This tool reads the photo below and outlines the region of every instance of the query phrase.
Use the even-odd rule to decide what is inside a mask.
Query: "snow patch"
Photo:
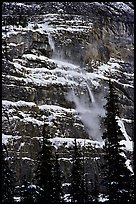
[[[32,102],[21,101],[15,102],[4,100],[2,100],[2,106],[6,106],[9,107],[11,106],[16,107],[20,107],[25,106],[34,107],[32,106],[36,107],[36,104]]]
[[[134,174],[131,164],[131,160],[129,159],[127,159],[125,163],[128,169]]]
[[[21,202],[21,197],[17,196],[19,197],[15,196],[14,197],[14,201],[17,202]]]
[[[46,110],[50,109],[54,111],[57,111],[62,112],[62,111],[71,113],[75,113],[76,111],[73,109],[64,108],[60,106],[54,105],[50,105],[44,104],[46,105],[42,105],[38,106],[40,110]]]
[[[124,136],[126,141],[130,141],[131,139],[129,135],[127,133],[122,119],[118,117],[117,116],[117,121],[120,128]]]
[[[70,186],[72,184],[70,183],[64,183],[62,184],[63,188],[65,186]]]
[[[11,135],[5,135],[3,132],[2,134],[2,143],[6,145],[7,144],[9,139],[13,138],[13,136]]]
[[[27,122],[35,124],[39,126],[45,125],[44,124],[44,122],[31,117],[23,117],[25,118],[20,120],[24,120],[22,121]]]
[[[28,157],[21,157],[22,160],[25,160],[34,161],[34,160]]]
[[[65,145],[66,148],[67,146],[67,148],[74,145],[74,140],[76,139],[77,144],[80,144],[82,148],[82,146],[92,145],[94,148],[102,148],[103,146],[103,141],[101,142],[96,141],[88,139],[71,138],[66,138],[56,137],[55,138],[49,139],[56,148],[58,148],[63,145]]]
[[[14,140],[21,139],[22,136],[18,136],[18,135],[15,136],[2,133],[2,143],[6,145],[7,144],[9,139],[14,139],[12,138],[16,139]]]
[[[21,143],[18,149],[19,152],[21,148],[22,147],[26,144],[25,143],[24,141],[23,143]]]
[[[109,200],[107,197],[102,194],[99,194],[99,202],[104,202]]]
[[[72,195],[68,194],[65,194],[63,198],[64,200],[64,202],[71,202],[71,198],[69,197]]]
[[[121,131],[122,131],[123,134],[125,138],[125,140],[121,140],[120,144],[123,145],[125,145],[125,148],[130,151],[133,151],[133,141],[131,141],[131,139],[129,135],[127,134],[123,121],[123,119],[122,119],[118,117],[117,116],[117,121]]]

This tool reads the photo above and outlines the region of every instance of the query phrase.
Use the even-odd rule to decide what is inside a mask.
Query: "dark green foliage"
[[[74,202],[80,202],[80,203],[84,202],[84,177],[83,172],[84,172],[82,160],[82,155],[79,150],[77,146],[76,139],[75,140],[74,144],[73,161],[72,171],[71,180],[72,178],[71,185],[71,201]]]
[[[89,186],[88,171],[86,173],[85,168],[85,155],[84,151],[82,151],[83,153],[82,152],[83,157],[82,161],[83,169],[82,176],[84,180],[84,186],[83,191],[84,189],[84,195],[83,193],[84,199],[83,198],[84,202],[84,203],[88,202],[87,203],[92,201],[92,194],[90,193]]]
[[[40,190],[38,190],[37,202],[43,202],[48,203],[53,202],[57,203],[62,202],[62,197],[63,195],[62,190],[62,186],[61,182],[62,178],[61,174],[60,167],[57,154],[54,155],[53,152],[53,148],[50,141],[49,142],[48,134],[50,134],[46,132],[48,132],[46,125],[44,125],[43,130],[43,141],[41,150],[38,157],[37,164],[37,169],[35,173],[36,174],[35,178]]]
[[[114,202],[112,201],[119,202],[125,202],[130,201],[132,196],[131,195],[130,190],[132,189],[131,186],[131,178],[132,176],[130,171],[127,167],[125,163],[126,162],[126,158],[124,156],[124,152],[122,148],[123,146],[124,145],[120,145],[120,142],[123,137],[123,135],[118,124],[117,120],[117,116],[119,116],[118,99],[115,89],[111,81],[109,81],[109,97],[108,95],[107,100],[106,109],[107,111],[105,119],[105,126],[106,130],[103,135],[103,138],[105,142],[104,149],[105,154],[104,159],[105,159],[104,172],[104,179],[103,183],[107,188],[109,201]]]
[[[10,58],[8,54],[8,50],[7,39],[7,34],[9,30],[8,27],[5,26],[5,27],[4,31],[3,31],[6,36],[6,38],[2,40],[2,55],[4,56],[1,56],[7,60],[11,59]]]
[[[37,169],[35,173],[36,173],[35,180],[36,178],[37,183],[41,190],[40,190],[38,198],[38,202],[53,202],[53,158],[51,142],[49,141],[47,137],[49,135],[45,135],[45,131],[46,127],[44,124],[43,131],[43,142],[41,150],[38,157],[37,164]]]
[[[19,15],[19,23],[23,28],[27,26],[28,25],[27,18],[26,16]]]
[[[3,43],[3,59],[4,57],[7,61],[9,59],[7,46],[7,42],[5,40]]]
[[[23,180],[23,185],[20,187],[19,192],[20,201],[23,202],[29,203],[30,202],[35,202],[36,200],[36,194],[37,196],[36,190],[36,186],[34,185],[32,185],[28,182],[27,181],[25,177]]]
[[[10,15],[5,17],[3,17],[3,21],[2,22],[3,26],[12,25],[12,26],[16,26],[21,25],[22,27],[26,27],[28,25],[28,21],[27,18],[29,18],[25,15],[21,13],[19,15],[15,15],[15,16]]]
[[[54,195],[53,193],[54,201],[55,202],[62,202],[63,191],[62,190],[62,172],[61,172],[59,163],[58,159],[58,155],[56,153],[55,156],[55,160],[54,165],[53,176],[54,180],[53,178],[54,187],[53,189]]]
[[[90,201],[90,198],[88,186],[88,181],[87,174],[85,174],[84,177],[84,201],[85,203]]]
[[[98,202],[99,192],[99,188],[98,177],[96,173],[94,175],[94,183],[92,187],[92,191],[91,195],[93,203],[94,202]]]
[[[1,176],[2,182],[1,181],[2,186],[1,191],[2,198],[2,202],[10,202],[10,203],[14,202],[14,185],[15,181],[13,172],[9,165],[9,163],[7,159],[8,157],[8,153],[5,145],[3,145],[2,148],[2,172]]]

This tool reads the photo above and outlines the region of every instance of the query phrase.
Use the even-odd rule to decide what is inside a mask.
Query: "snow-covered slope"
[[[103,106],[106,102],[104,98],[107,92],[107,82],[110,77],[115,83],[119,95],[121,115],[119,119],[119,124],[124,135],[122,142],[125,144],[125,148],[129,153],[130,158],[133,150],[133,133],[132,129],[133,101],[133,79],[134,75],[133,70],[133,3],[124,3],[118,2],[114,3],[82,2],[78,2],[76,6],[74,2],[63,2],[29,3],[3,3],[3,24],[8,15],[16,15],[19,10],[27,15],[27,25],[23,27],[20,25],[12,25],[11,21],[2,27],[3,48],[3,52],[8,54],[8,60],[3,53],[2,94],[3,100],[2,99],[3,122],[2,126],[3,138],[3,142],[9,147],[11,157],[15,157],[17,164],[15,168],[17,171],[17,177],[21,178],[25,173],[29,179],[29,176],[34,169],[34,160],[40,147],[40,140],[42,136],[42,129],[44,122],[47,126],[47,133],[55,147],[67,155],[70,150],[74,137],[82,145],[89,146],[92,152],[98,156],[102,150],[103,142],[101,137],[103,132],[103,119],[105,111]],[[17,168],[20,163],[23,168],[22,172]],[[100,12],[104,19],[100,21]],[[34,11],[36,15],[31,15]],[[24,168],[28,165],[27,169]]]

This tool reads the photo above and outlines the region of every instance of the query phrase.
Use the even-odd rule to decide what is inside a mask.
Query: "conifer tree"
[[[104,178],[103,182],[104,184],[107,188],[108,198],[110,202],[120,202],[124,203],[130,201],[132,196],[131,193],[132,187],[131,185],[132,175],[130,171],[127,167],[125,163],[126,162],[126,158],[124,157],[124,153],[125,153],[120,142],[123,137],[123,135],[118,124],[117,117],[118,115],[119,117],[119,106],[118,97],[116,93],[115,88],[112,82],[109,79],[109,94],[107,98],[106,111],[107,111],[104,124],[105,124],[105,131],[103,135],[103,138],[105,142],[104,149],[105,154],[104,159],[105,159],[104,170]]]
[[[46,126],[44,123],[43,130],[43,134],[42,132],[43,137],[43,141],[41,150],[38,156],[37,165],[37,169],[35,173],[36,173],[35,178],[40,189],[39,194],[37,200],[39,202],[49,203],[54,201],[53,194],[54,194],[53,189],[53,158],[51,142],[48,139],[48,132],[46,135]]]
[[[3,48],[2,52],[3,54],[3,58],[4,58],[8,61],[10,58],[8,54],[8,50],[7,39],[7,34],[9,30],[9,27],[6,25],[5,26],[5,30],[2,32],[5,32],[5,36],[6,36],[2,43],[3,43],[2,49]],[[7,19],[5,17],[5,24],[7,23]]]
[[[19,195],[20,193],[20,198],[21,202],[27,202],[25,203],[34,202],[36,201],[36,187],[35,185],[31,185],[29,181],[28,183],[26,179],[24,176],[23,183],[23,184],[20,188]]]
[[[83,166],[83,170],[82,174],[84,181],[84,189],[83,187],[84,193],[84,202],[86,203],[87,201],[87,204],[90,200],[90,197],[88,185],[88,172],[85,171],[85,154],[84,149],[82,149],[82,153],[83,157],[82,161],[83,163],[82,162]],[[85,149],[85,145],[84,143],[84,147]]]
[[[2,148],[2,172],[1,177],[2,185],[1,192],[2,198],[2,202],[10,202],[10,203],[14,202],[14,185],[15,181],[14,174],[12,170],[9,165],[8,159],[6,158],[8,158],[8,154],[6,146],[3,143]]]
[[[84,202],[87,203],[90,201],[90,198],[88,186],[88,178],[86,173],[84,176]]]
[[[63,201],[62,196],[63,198],[62,183],[62,173],[60,169],[60,165],[58,160],[58,156],[56,152],[55,154],[55,160],[54,164],[53,177],[53,192],[54,192],[53,194],[54,202],[58,202],[59,203]]]
[[[82,154],[80,152],[79,148],[77,146],[76,140],[75,138],[74,144],[73,161],[72,172],[71,179],[72,177],[71,186],[71,201],[74,202],[78,202],[83,203],[84,201],[84,183],[83,168],[82,159],[81,161]]]
[[[94,202],[98,202],[99,192],[99,186],[98,181],[98,177],[96,173],[94,173],[94,183],[92,189],[93,187],[92,193],[91,197],[92,195],[92,201]]]

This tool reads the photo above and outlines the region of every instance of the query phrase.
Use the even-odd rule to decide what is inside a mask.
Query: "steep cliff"
[[[124,136],[121,143],[124,143],[128,161],[132,160],[133,146],[133,102],[134,88],[133,84],[134,70],[134,60],[133,49],[134,39],[133,4],[130,2],[123,3],[119,2],[100,2],[46,2],[42,3],[32,2],[19,3],[11,2],[4,2],[2,14],[3,21],[2,32],[3,49],[2,70],[2,131],[3,142],[7,145],[12,163],[15,169],[17,180],[17,184],[21,184],[24,174],[30,182],[35,168],[35,160],[40,147],[40,140],[42,136],[42,129],[44,122],[47,126],[46,131],[59,154],[62,169],[65,174],[64,185],[66,193],[69,180],[69,174],[70,170],[72,141],[76,138],[86,152],[91,155],[91,159],[87,160],[86,169],[91,169],[90,176],[92,179],[94,170],[98,173],[102,152],[102,148],[103,142],[101,137],[103,132],[103,118],[105,114],[104,105],[106,102],[105,98],[108,86],[108,82],[109,76],[114,83],[119,96],[120,106],[120,117],[118,121]],[[26,17],[26,26],[21,26],[18,22],[21,15]]]

